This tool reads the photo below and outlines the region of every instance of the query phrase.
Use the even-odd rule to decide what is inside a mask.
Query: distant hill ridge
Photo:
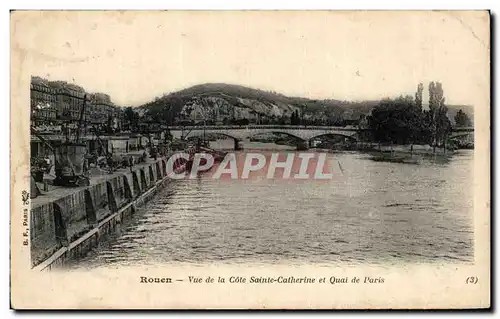
[[[275,92],[251,88],[239,85],[220,83],[204,83],[167,94],[139,107],[147,110],[154,116],[161,118],[173,119],[181,113],[189,101],[196,97],[205,98],[220,99],[237,108],[246,108],[251,112],[270,117],[288,116],[295,110],[302,110],[304,114],[310,117],[346,117],[357,118],[361,115],[368,115],[372,108],[378,104],[381,100],[355,101],[345,101],[330,99],[319,100],[302,97],[291,97]],[[473,106],[461,105],[448,105],[449,110],[448,115],[452,120],[460,108],[473,119]]]

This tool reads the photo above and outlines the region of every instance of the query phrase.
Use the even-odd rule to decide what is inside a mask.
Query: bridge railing
[[[354,126],[317,126],[295,125],[209,125],[205,126],[201,125],[196,125],[192,126],[169,126],[168,129],[173,130],[204,130],[202,129],[211,130],[236,130],[259,129],[277,129],[282,130],[286,129],[291,130],[291,129],[298,130],[332,130],[355,131],[370,131],[370,128],[361,128]],[[451,129],[454,132],[473,132],[475,128],[471,127],[455,127]]]
[[[225,125],[219,126],[215,125],[205,126],[195,125],[197,126],[171,126],[167,129],[174,130],[204,130],[202,129],[211,130],[222,130],[259,129],[282,129],[319,130],[357,130],[361,130],[354,126],[316,126],[294,125],[237,125]]]

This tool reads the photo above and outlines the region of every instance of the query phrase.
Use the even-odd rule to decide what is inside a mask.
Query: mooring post
[[[87,220],[88,225],[94,225],[97,223],[97,219],[95,206],[90,192],[88,188],[84,191],[85,203],[85,208]]]
[[[118,211],[118,209],[113,187],[110,181],[108,181],[106,182],[107,192],[108,202],[109,208],[111,213],[114,213]]]

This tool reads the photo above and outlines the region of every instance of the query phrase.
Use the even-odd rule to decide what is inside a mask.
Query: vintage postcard
[[[490,13],[486,11],[12,11],[11,20],[11,304],[14,309],[455,309],[490,308]]]

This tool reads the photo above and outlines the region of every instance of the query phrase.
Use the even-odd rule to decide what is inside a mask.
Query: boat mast
[[[87,96],[85,93],[83,100],[83,104],[80,111],[80,115],[78,121],[76,136],[76,143],[79,143],[80,133],[81,127],[81,123],[82,125],[85,109]]]

